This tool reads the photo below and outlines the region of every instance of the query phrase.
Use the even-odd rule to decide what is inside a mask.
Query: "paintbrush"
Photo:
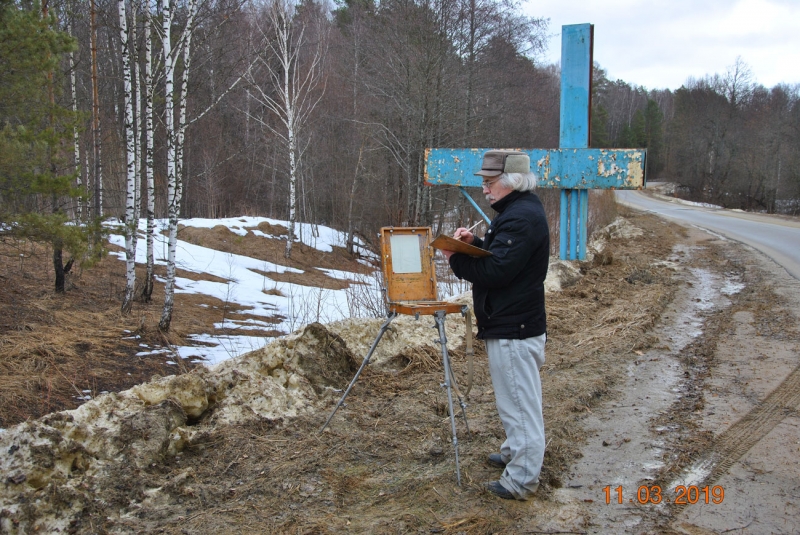
[[[482,221],[479,221],[467,229],[465,230],[468,232],[470,232],[478,226]],[[458,238],[455,239],[461,240],[461,236],[460,234]]]

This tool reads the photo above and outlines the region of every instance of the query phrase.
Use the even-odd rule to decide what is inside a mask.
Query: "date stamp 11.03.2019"
[[[638,487],[634,496],[625,492],[622,486],[614,487],[608,486],[603,488],[605,503],[610,504],[615,503],[619,504],[628,503],[650,504],[673,503],[678,505],[703,504],[722,504],[725,494],[723,486],[706,486],[700,487],[692,485],[687,486],[681,485],[676,486],[672,491],[664,492],[660,486],[656,485],[649,486],[643,485]]]

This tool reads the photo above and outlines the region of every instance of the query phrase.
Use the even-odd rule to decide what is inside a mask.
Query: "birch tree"
[[[191,45],[193,33],[194,18],[196,14],[196,0],[193,0],[190,10],[189,17],[185,31],[183,35],[182,54],[183,69],[181,75],[177,101],[178,109],[178,120],[176,128],[176,144],[175,142],[176,153],[175,157],[177,178],[176,185],[178,189],[177,198],[182,200],[183,196],[183,181],[185,136],[187,124],[187,109],[188,83],[191,61]]]
[[[205,110],[191,121],[187,121],[188,82],[191,69],[191,44],[200,0],[189,0],[187,6],[187,19],[183,30],[174,38],[171,31],[175,15],[176,5],[172,0],[159,0],[158,5],[162,20],[161,31],[164,77],[164,122],[167,145],[166,155],[168,230],[167,272],[165,287],[165,299],[159,326],[161,331],[169,331],[174,305],[174,300],[178,222],[183,194],[183,182],[185,133],[187,126],[201,117],[238,83],[239,79]],[[154,191],[152,179],[152,171],[148,171],[148,240],[153,236],[152,218]],[[148,241],[148,275],[149,283],[152,289],[152,242]],[[148,141],[148,167],[152,169],[152,125],[150,123]],[[176,68],[179,57],[183,62],[177,91],[175,87]],[[146,77],[152,81],[152,77],[149,73]],[[147,104],[152,108],[152,100]],[[147,112],[148,120],[151,114]]]
[[[76,72],[74,57],[74,50],[70,50],[67,57],[70,80],[69,84],[72,110],[73,114],[77,117],[77,95]],[[76,124],[73,129],[73,144],[74,170],[76,177],[77,186],[79,191],[83,189],[80,161],[80,137],[78,125]],[[76,201],[75,210],[75,218],[79,223],[83,218],[83,198],[79,197]],[[66,33],[73,36],[72,25],[72,20],[71,16],[67,20],[67,26]]]
[[[144,31],[144,46],[145,64],[143,76],[143,116],[146,188],[147,188],[147,197],[146,216],[147,220],[146,241],[146,271],[143,292],[144,301],[150,301],[153,289],[154,267],[155,202],[153,122],[153,104],[154,86],[152,72],[152,65],[153,59],[152,54],[151,31],[152,18],[149,4],[145,10]]]
[[[134,211],[134,218],[136,222],[136,228],[132,236],[133,250],[137,251],[138,229],[138,224],[141,214],[141,208],[142,192],[141,188],[142,168],[141,139],[140,127],[142,123],[140,99],[139,68],[138,39],[137,33],[138,25],[138,15],[140,8],[140,1],[132,2],[132,24],[130,28],[130,41],[133,45],[129,48],[131,56],[131,77],[133,90],[132,97],[134,152],[134,167],[135,171],[134,178],[135,182],[134,187],[135,194]]]
[[[162,50],[164,66],[165,92],[165,125],[167,144],[168,219],[169,223],[167,273],[165,288],[165,300],[159,325],[160,330],[168,331],[171,323],[174,300],[175,266],[177,239],[177,232],[172,232],[173,227],[177,230],[177,223],[179,212],[179,202],[177,195],[176,157],[174,127],[174,75],[173,46],[171,36],[171,30],[173,14],[171,0],[162,0],[161,5],[162,29]]]
[[[174,85],[176,57],[183,51],[187,58],[189,54],[190,35],[197,10],[197,0],[190,0],[188,19],[184,30],[175,43],[172,42],[171,29],[174,13],[172,0],[163,0],[161,4],[162,18],[162,48],[164,64],[165,94],[165,126],[167,142],[168,218],[168,244],[167,275],[165,287],[165,300],[159,325],[160,330],[168,331],[171,323],[174,303],[177,237],[177,230],[182,190],[180,183],[178,158],[183,152],[182,146],[178,148],[178,143],[183,143],[181,120],[185,120],[185,115],[180,114],[181,119],[176,125],[175,116],[175,105],[177,100],[179,111],[185,106],[186,93],[175,94]],[[188,65],[184,65],[184,76],[188,77]]]
[[[295,6],[287,0],[272,0],[266,7],[264,15],[267,22],[260,29],[263,39],[257,58],[266,72],[265,79],[259,80],[251,69],[249,75],[250,81],[255,90],[255,98],[277,118],[281,128],[272,127],[268,118],[261,117],[255,118],[260,124],[276,135],[285,147],[289,165],[288,175],[289,191],[289,226],[284,256],[290,258],[295,235],[297,208],[298,170],[303,147],[300,143],[302,131],[324,93],[323,62],[327,49],[327,30],[323,24],[317,24],[317,31],[313,40],[309,38],[311,22],[307,17],[296,16]],[[272,68],[273,62],[277,63],[278,69]],[[318,13],[307,13],[315,18]]]
[[[126,287],[122,304],[122,311],[124,315],[130,312],[134,295],[135,281],[135,260],[136,246],[135,235],[138,229],[138,221],[135,208],[137,200],[136,176],[136,155],[133,108],[133,94],[129,36],[125,6],[125,0],[117,0],[118,13],[120,26],[121,52],[123,67],[124,98],[125,106],[124,132],[126,147],[126,171],[127,183],[125,229],[126,267]],[[134,20],[132,27],[136,25]]]
[[[101,156],[100,108],[97,61],[97,29],[95,0],[90,1],[90,25],[92,84],[92,129],[94,174],[94,188],[93,217],[98,219],[103,217],[103,186]],[[95,234],[94,245],[99,248],[99,234]]]

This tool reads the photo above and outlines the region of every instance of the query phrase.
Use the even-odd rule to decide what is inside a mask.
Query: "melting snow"
[[[229,320],[216,327],[243,331],[237,335],[195,335],[189,338],[200,344],[175,348],[175,352],[183,358],[196,358],[210,365],[262,347],[273,338],[262,336],[248,336],[246,332],[260,327],[285,333],[291,332],[303,325],[313,322],[329,323],[347,318],[368,315],[368,311],[360,311],[349,298],[347,290],[329,290],[272,280],[264,272],[287,273],[304,273],[300,270],[241,255],[222,252],[178,239],[176,265],[182,270],[199,274],[209,274],[227,281],[194,280],[176,276],[176,293],[209,295],[237,308],[240,313],[268,318],[272,321],[242,323]],[[211,229],[223,225],[236,235],[243,236],[250,232],[257,236],[272,237],[255,228],[262,223],[287,227],[286,221],[257,217],[239,217],[222,219],[206,219],[200,218],[180,220],[182,226]],[[307,224],[297,224],[298,241],[323,252],[332,252],[334,246],[345,247],[347,234],[327,227]],[[337,279],[367,284],[373,292],[380,292],[376,278],[342,270],[325,269],[320,271]],[[166,265],[168,237],[158,231],[155,235],[154,255],[156,264]],[[111,243],[124,248],[124,238],[121,227],[109,224]],[[137,243],[136,262],[142,264],[146,262],[146,242],[141,236]],[[146,220],[140,220],[139,227],[140,234],[146,232]],[[166,229],[166,220],[158,220],[156,229]],[[372,255],[357,241],[360,252],[367,256]],[[111,252],[121,260],[125,258],[124,251]]]

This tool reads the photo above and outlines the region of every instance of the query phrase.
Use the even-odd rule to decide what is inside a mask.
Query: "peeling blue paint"
[[[540,188],[577,189],[642,189],[645,185],[645,163],[646,151],[641,149],[525,149],[513,148],[528,153],[531,160],[531,170],[537,174]],[[482,177],[472,174],[481,168],[483,154],[492,148],[458,149],[446,149],[436,148],[426,150],[425,174],[426,182],[430,185],[453,185],[467,187],[481,187]]]

